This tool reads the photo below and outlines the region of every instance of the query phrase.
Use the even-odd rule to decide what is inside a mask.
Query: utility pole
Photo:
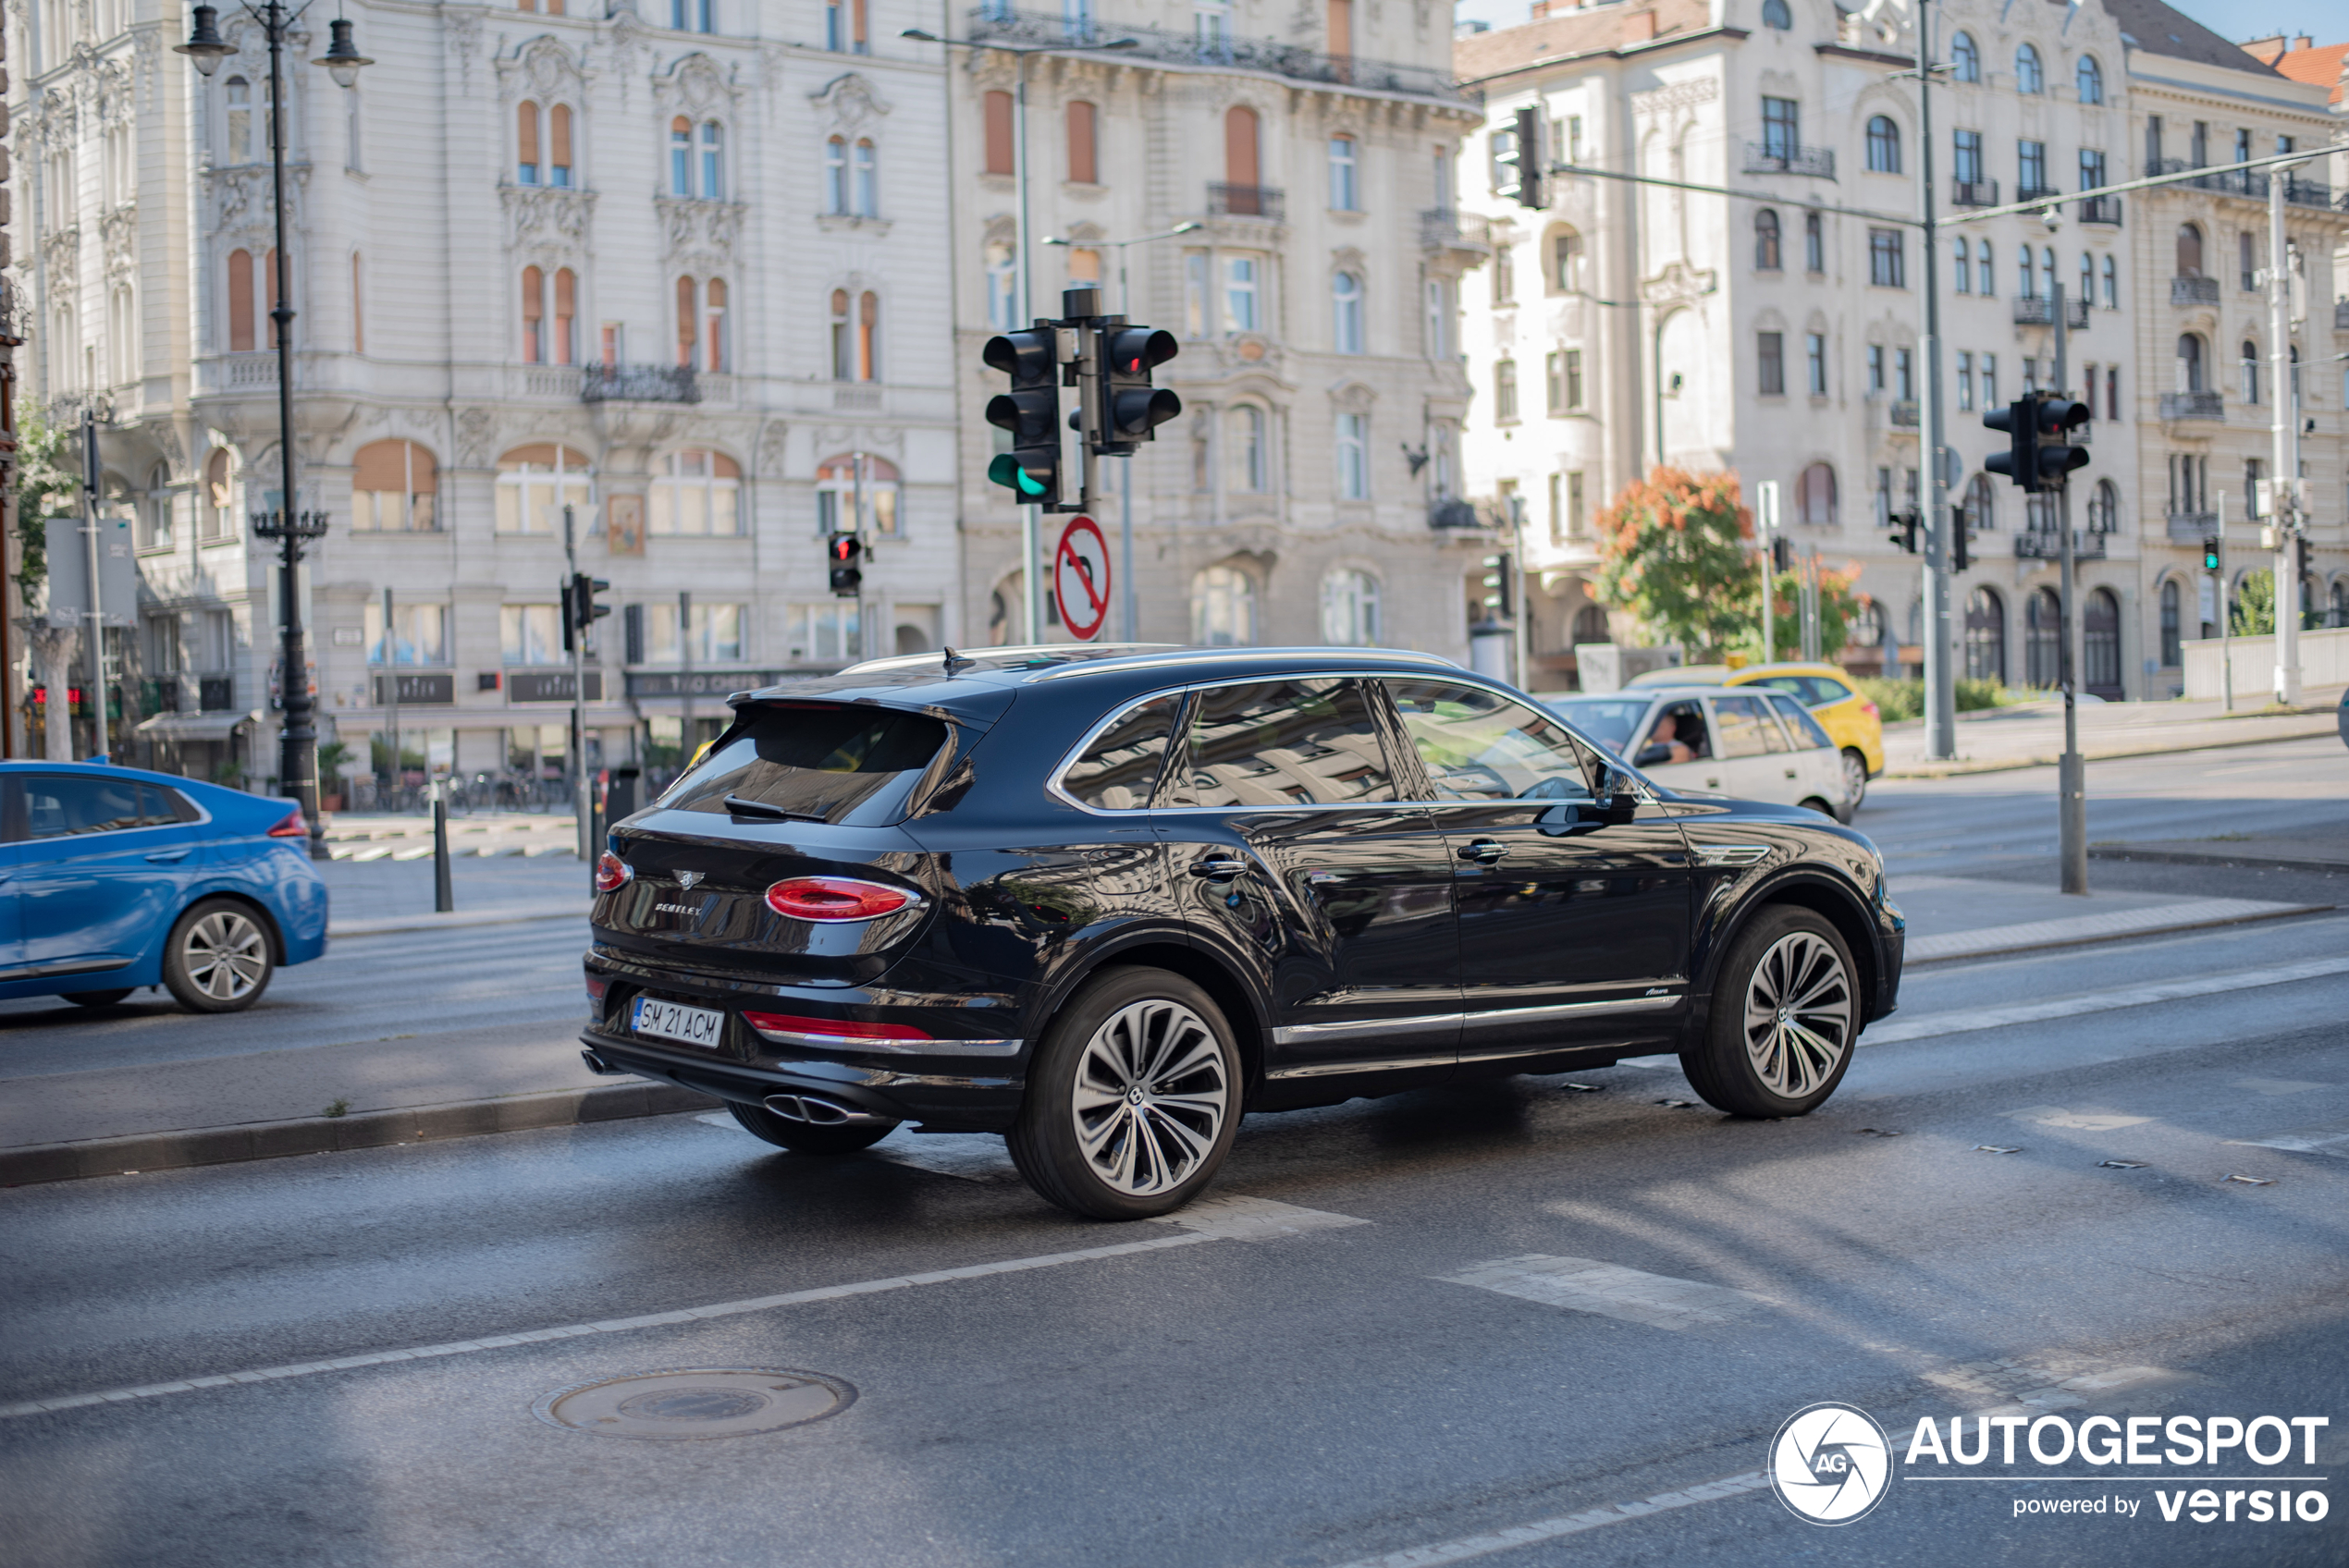
[[[1919,83],[1920,135],[1919,224],[1922,237],[1923,378],[1921,410],[1927,483],[1928,524],[1924,542],[1922,573],[1925,627],[1923,668],[1925,749],[1929,759],[1954,758],[1954,672],[1951,663],[1951,516],[1949,503],[1938,302],[1938,251],[1935,197],[1935,146],[1930,95],[1935,67],[1931,45],[1933,7],[1920,0],[1916,15],[1916,73]]]
[[[564,543],[568,576],[560,606],[566,618],[574,690],[571,717],[576,855],[582,861],[593,861],[596,853],[593,839],[592,785],[586,763],[586,737],[584,705],[584,645],[592,622],[589,606],[577,603],[581,580],[578,569],[572,505],[566,503],[563,508]]]
[[[1777,481],[1761,481],[1756,487],[1756,507],[1762,574],[1761,634],[1762,661],[1765,665],[1776,662],[1775,637],[1775,540],[1780,525],[1780,486]]]
[[[87,539],[90,603],[87,613],[90,636],[90,680],[88,704],[92,724],[92,758],[105,758],[108,753],[101,578],[102,551],[96,502],[102,475],[94,409],[85,406],[82,423],[84,471],[82,492],[82,531]]]
[[[690,593],[681,591],[678,596],[677,615],[680,661],[680,690],[682,702],[679,774],[690,766],[695,755],[694,735],[695,723],[691,635],[692,599]]]
[[[2292,369],[2290,325],[2290,275],[2284,205],[2290,169],[2300,165],[2284,164],[2270,171],[2269,181],[2269,290],[2272,402],[2272,472],[2270,515],[2274,549],[2272,571],[2275,651],[2272,694],[2277,704],[2295,706],[2302,696],[2298,643],[2300,591],[2297,544],[2299,524],[2298,442],[2299,422]]]
[[[2064,894],[2087,894],[2085,807],[2085,764],[2078,748],[2076,718],[2077,664],[2073,643],[2077,626],[2074,542],[2072,531],[2068,476],[2059,475],[2055,493],[2060,545],[2060,680],[2063,700],[2064,741],[2059,773],[2060,888]],[[2068,396],[2068,332],[2064,285],[2058,282],[2052,296],[2054,378],[2060,396]]]
[[[387,791],[394,802],[404,781],[404,770],[400,752],[400,729],[397,643],[394,626],[394,591],[387,586],[381,590],[383,624],[382,660],[385,673],[379,678],[384,681],[389,729],[390,755]],[[397,809],[388,801],[378,809]]]

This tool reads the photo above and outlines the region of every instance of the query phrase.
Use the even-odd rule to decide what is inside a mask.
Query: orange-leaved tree
[[[1627,485],[1594,521],[1601,557],[1594,588],[1601,602],[1631,612],[1653,638],[1683,646],[1691,661],[1756,639],[1760,571],[1751,553],[1751,517],[1740,504],[1740,482],[1733,472],[1697,474],[1658,465],[1644,479]]]

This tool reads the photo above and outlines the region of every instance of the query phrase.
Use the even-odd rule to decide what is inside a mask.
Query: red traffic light
[[[837,564],[845,565],[854,563],[862,553],[861,540],[855,534],[835,533],[830,537],[828,548],[830,560]]]

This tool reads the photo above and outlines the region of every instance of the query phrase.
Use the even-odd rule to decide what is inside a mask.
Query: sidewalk
[[[2263,712],[2258,695],[2240,699],[2231,715],[2220,702],[2083,703],[2076,709],[2081,751],[2091,761],[2338,734],[2340,688],[2306,692],[2299,707],[2291,713]],[[1955,761],[1927,760],[1922,720],[1906,720],[1886,728],[1887,778],[1928,778],[2056,764],[2063,745],[2061,700],[2048,697],[2005,708],[1958,714]]]
[[[485,858],[451,856],[451,880],[456,910],[449,914],[435,913],[434,871],[426,832],[424,859],[337,860],[317,864],[330,895],[330,939],[410,930],[461,927],[559,918],[584,918],[590,901],[589,869],[575,858],[566,822],[561,851],[545,856]]]

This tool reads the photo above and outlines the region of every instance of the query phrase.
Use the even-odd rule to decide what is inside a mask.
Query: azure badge
[[[1790,1512],[1812,1523],[1827,1525],[1846,1525],[1864,1516],[1880,1502],[1889,1484],[1891,1463],[1888,1440],[1880,1426],[1864,1412],[1846,1404],[1822,1402],[1796,1413],[1779,1428],[1770,1446],[1767,1472],[1777,1495]]]

